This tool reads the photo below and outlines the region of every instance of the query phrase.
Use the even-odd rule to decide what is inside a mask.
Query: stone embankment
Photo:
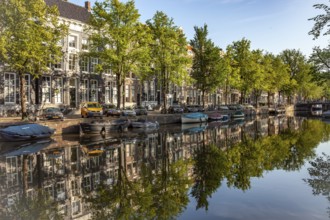
[[[66,134],[79,134],[80,130],[79,124],[82,122],[90,122],[94,120],[99,120],[101,119],[86,118],[82,118],[78,115],[69,116],[69,117],[62,121],[60,120],[40,120],[35,122],[55,129],[57,135]],[[158,121],[160,125],[180,123],[181,121],[181,114],[161,114],[152,112],[147,116],[143,116],[131,117],[132,120],[139,118],[145,118],[152,121]],[[3,127],[15,124],[21,124],[23,123],[19,117],[11,117],[7,118],[0,118],[0,127]],[[256,114],[268,114],[268,109],[259,109]],[[256,115],[254,111],[246,110],[245,113],[248,117]],[[227,111],[220,111],[221,114],[226,114],[231,115],[236,111],[232,110]],[[117,119],[116,117],[104,117],[102,120],[109,121]],[[210,114],[212,112],[206,112],[206,114]],[[291,111],[287,111],[287,113],[289,112]]]

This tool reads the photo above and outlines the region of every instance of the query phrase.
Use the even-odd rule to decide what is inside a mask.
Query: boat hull
[[[207,122],[208,120],[208,116],[206,114],[200,113],[192,113],[188,114],[185,114],[181,116],[181,122],[182,124],[191,123],[196,123]]]
[[[130,123],[128,120],[116,120],[118,121],[106,122],[98,122],[84,123],[80,123],[80,126],[83,133],[88,134],[93,134],[108,133],[112,131],[123,131],[127,129]]]

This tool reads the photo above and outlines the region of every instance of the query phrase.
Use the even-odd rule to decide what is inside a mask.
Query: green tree
[[[0,58],[8,67],[5,66],[5,71],[10,71],[18,73],[20,84],[20,100],[22,115],[22,120],[27,118],[25,83],[25,74],[31,74],[33,78],[37,78],[49,70],[49,63],[57,63],[62,56],[61,46],[57,43],[67,34],[67,27],[58,20],[59,13],[57,8],[47,6],[43,0],[7,0],[0,3]]]
[[[252,91],[251,84],[252,77],[250,77],[253,70],[252,71],[253,66],[252,61],[252,54],[250,50],[250,46],[251,42],[244,38],[242,40],[233,42],[232,44],[228,46],[227,51],[231,53],[230,55],[233,60],[232,60],[231,64],[234,71],[239,75],[239,79],[237,82],[237,87],[236,88],[240,90],[241,96],[241,101],[240,99],[241,104],[242,102],[248,94]]]
[[[110,69],[112,70],[116,77],[117,89],[117,107],[119,108],[122,100],[124,107],[125,103],[125,85],[126,75],[132,73],[138,75],[144,73],[144,71],[149,71],[150,64],[149,60],[150,56],[148,45],[151,39],[148,28],[147,26],[139,22],[140,15],[135,7],[134,1],[132,0],[123,3],[118,0],[106,0],[103,2],[96,2],[93,8],[90,24],[91,27],[89,31],[91,44],[90,53],[86,55],[96,57],[100,59],[101,63],[98,67],[100,72]]]
[[[222,58],[223,65],[224,69],[224,80],[222,85],[225,89],[224,93],[225,99],[225,103],[227,106],[229,92],[231,88],[238,88],[238,87],[240,83],[240,78],[239,73],[237,68],[234,68],[236,63],[233,59],[232,57],[233,53],[232,54],[232,49],[229,45],[226,52]]]
[[[154,74],[157,78],[160,83],[161,87],[161,92],[163,99],[164,112],[166,113],[167,100],[166,96],[169,92],[169,87],[171,84],[180,85],[189,78],[188,75],[188,66],[190,62],[188,57],[187,50],[187,43],[186,38],[181,28],[174,25],[174,21],[162,12],[157,11],[153,18],[146,22],[151,31],[152,35],[151,51],[152,59],[152,65],[154,70]]]
[[[309,34],[314,36],[314,39],[317,39],[320,35],[324,28],[328,28],[329,27],[330,15],[330,8],[328,5],[324,4],[316,4],[312,6],[316,9],[323,9],[325,13],[326,14],[321,14],[309,19],[315,22],[313,27]],[[330,34],[330,29],[327,29],[323,35],[327,35]]]
[[[292,49],[294,50],[290,50],[288,49],[283,51],[280,55],[283,61],[289,68],[290,81],[289,84],[287,84],[285,89],[287,94],[289,97],[289,102],[292,103],[292,96],[294,96],[297,92],[300,97],[300,99],[303,94],[304,90],[307,89],[307,84],[311,82],[311,78],[310,71],[311,73],[311,68],[310,64],[307,63],[306,59],[302,53],[298,50]]]
[[[196,88],[201,90],[202,92],[203,107],[205,107],[205,92],[213,92],[220,85],[224,78],[224,73],[226,69],[226,66],[223,59],[221,59],[221,49],[215,45],[211,40],[207,38],[208,32],[207,26],[205,23],[203,27],[194,26],[195,33],[194,38],[190,42],[191,47],[194,54],[193,58],[193,62],[191,74],[192,78],[196,80],[195,81]]]
[[[251,73],[249,77],[249,81],[251,82],[250,86],[253,92],[255,99],[256,107],[258,107],[258,100],[261,95],[263,91],[267,91],[269,82],[266,78],[266,72],[269,71],[270,66],[268,62],[269,62],[263,54],[261,50],[254,50],[252,51],[251,60]]]

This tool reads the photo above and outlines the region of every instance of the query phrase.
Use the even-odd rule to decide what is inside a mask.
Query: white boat
[[[330,118],[330,110],[328,110],[324,112],[322,114],[323,119],[324,118]]]
[[[183,124],[188,123],[199,123],[208,121],[208,115],[203,113],[197,112],[193,113],[183,114],[181,117],[181,121]]]
[[[138,120],[134,121],[131,122],[131,127],[136,128],[157,128],[159,127],[159,123],[156,121],[154,122],[139,118]]]

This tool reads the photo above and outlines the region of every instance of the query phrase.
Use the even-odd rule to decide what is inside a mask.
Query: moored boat
[[[197,123],[206,122],[208,119],[208,115],[203,113],[197,112],[193,113],[183,114],[181,117],[181,121],[183,124],[188,123]]]
[[[325,118],[330,119],[330,110],[328,110],[322,113],[322,117]]]
[[[235,119],[240,119],[245,117],[245,116],[244,112],[243,112],[239,110],[240,111],[237,111],[231,116]]]
[[[205,131],[205,130],[207,127],[208,126],[207,123],[196,123],[192,124],[182,124],[181,127],[183,133],[193,134],[195,133],[199,133]]]
[[[130,124],[130,120],[126,119],[116,119],[118,120],[108,121],[93,121],[88,123],[84,122],[85,123],[80,123],[80,126],[83,133],[88,134],[106,133],[117,130],[120,131],[127,129]]]
[[[132,126],[130,127],[137,128],[158,128],[159,126],[159,124],[156,120],[155,122],[140,118],[138,120],[134,121],[132,121],[130,125]]]
[[[0,129],[0,136],[4,139],[10,141],[21,141],[38,139],[42,139],[51,137],[55,132],[55,129],[53,129],[43,125],[32,123],[29,124],[17,125],[15,125],[9,126],[5,128]]]

